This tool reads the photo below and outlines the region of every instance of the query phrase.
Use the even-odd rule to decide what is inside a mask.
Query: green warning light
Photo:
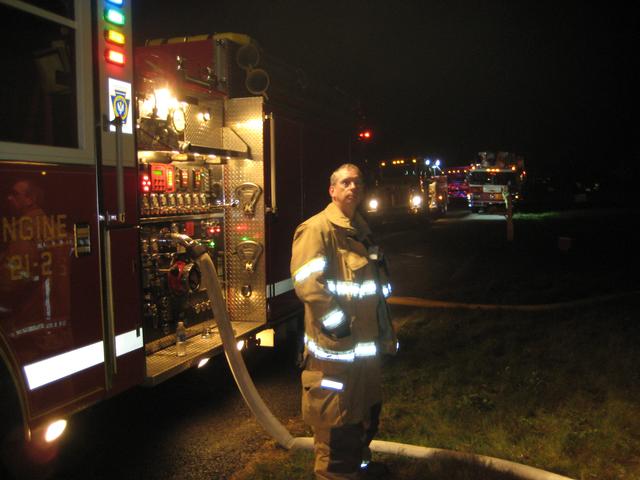
[[[126,22],[126,18],[124,14],[120,11],[113,8],[109,8],[104,10],[104,18],[106,21],[119,26],[123,26]]]

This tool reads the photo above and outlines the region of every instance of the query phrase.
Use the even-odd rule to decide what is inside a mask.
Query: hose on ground
[[[531,304],[519,305],[507,304],[503,305],[499,304],[482,304],[457,302],[436,300],[412,297],[391,297],[387,299],[388,304],[423,308],[445,308],[475,310],[495,310],[536,312],[541,311],[548,311],[566,308],[571,308],[587,306],[593,304],[629,296],[634,296],[640,294],[640,291],[635,290],[627,292],[621,292],[582,299],[570,301],[545,304]]]
[[[216,270],[206,250],[184,235],[172,234],[172,238],[185,246],[201,271],[203,285],[206,289],[213,308],[223,345],[226,358],[237,385],[246,403],[258,422],[277,443],[287,449],[313,450],[313,437],[293,437],[268,408],[257,391],[241,354],[236,347],[236,342]],[[374,440],[370,446],[371,450],[378,453],[393,454],[406,457],[426,459],[435,457],[477,461],[496,471],[510,472],[526,480],[572,480],[569,478],[532,467],[496,458],[446,450],[386,441]]]

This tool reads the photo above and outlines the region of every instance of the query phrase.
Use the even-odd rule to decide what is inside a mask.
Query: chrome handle
[[[124,223],[126,219],[125,206],[124,174],[124,162],[122,148],[122,130],[123,120],[121,116],[116,116],[110,123],[116,127],[116,134],[115,139],[116,143],[115,147],[116,151],[116,181],[117,203],[117,220]]]

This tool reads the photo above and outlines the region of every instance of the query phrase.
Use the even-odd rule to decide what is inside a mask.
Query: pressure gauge
[[[172,126],[176,132],[181,133],[185,130],[186,124],[186,116],[184,110],[180,107],[173,110],[171,116],[171,122]]]

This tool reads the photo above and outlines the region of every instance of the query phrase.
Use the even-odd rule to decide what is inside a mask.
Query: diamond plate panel
[[[208,101],[200,101],[198,105],[194,105],[188,104],[185,110],[186,123],[184,135],[185,141],[190,142],[194,145],[203,146],[214,148],[223,148],[223,143],[222,132],[224,113],[222,100],[212,100]],[[210,118],[207,122],[202,120],[202,115],[206,112],[210,113]]]
[[[253,240],[265,247],[264,200],[263,116],[263,97],[228,99],[226,113],[226,125],[223,129],[223,148],[231,150],[246,151],[247,145],[251,148],[252,159],[230,159],[225,167],[224,185],[226,198],[235,200],[235,188],[246,182],[256,183],[263,191],[256,204],[254,216],[247,215],[241,207],[225,208],[225,239],[227,250],[233,252],[238,244],[245,239]],[[227,301],[232,321],[266,321],[266,287],[265,260],[263,251],[254,272],[248,272],[245,267],[245,262],[235,253],[226,256],[227,282]],[[243,288],[246,284],[250,286],[252,292],[250,296],[243,295]]]

